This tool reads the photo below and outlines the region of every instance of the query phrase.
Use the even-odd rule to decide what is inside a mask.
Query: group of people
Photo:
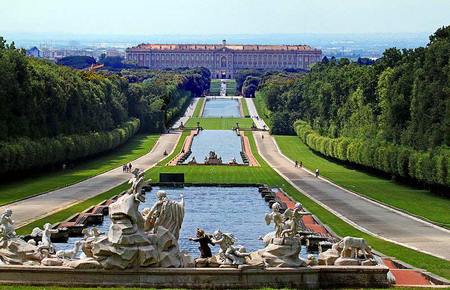
[[[127,164],[124,164],[123,167],[123,172],[130,173],[132,172],[132,166],[131,162]]]

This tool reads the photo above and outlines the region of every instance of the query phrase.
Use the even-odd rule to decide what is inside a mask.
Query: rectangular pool
[[[226,98],[222,98],[210,99],[209,97],[206,101],[203,113],[203,117],[241,117],[239,100],[237,99]]]
[[[223,164],[226,164],[234,158],[238,164],[244,164],[240,153],[242,150],[241,137],[236,135],[235,131],[229,130],[202,130],[198,135],[193,138],[191,149],[192,152],[185,161],[185,164],[192,160],[194,156],[197,163],[204,163],[204,159],[208,156],[210,151],[214,151],[222,160]]]
[[[259,239],[275,229],[273,225],[266,225],[265,220],[265,214],[270,212],[268,205],[261,196],[257,187],[197,187],[193,186],[181,188],[165,187],[163,188],[155,187],[150,191],[146,193],[146,199],[145,203],[141,203],[139,209],[142,213],[143,208],[151,208],[156,200],[156,192],[159,190],[165,190],[169,199],[176,200],[180,199],[180,194],[183,193],[185,201],[185,214],[183,223],[181,228],[179,242],[180,250],[185,250],[194,257],[199,257],[198,243],[189,241],[189,237],[195,237],[197,228],[202,228],[208,233],[212,233],[219,229],[225,233],[232,233],[237,240],[237,245],[243,245],[249,252],[264,248],[263,242]],[[75,241],[80,240],[80,237],[71,237],[67,243],[55,243],[56,249],[72,249]],[[111,222],[110,218],[106,216],[103,223],[97,227],[101,232],[106,233],[108,232]],[[300,255],[305,258],[307,256],[306,247],[302,246]],[[213,254],[218,253],[219,247],[213,245],[212,250]]]

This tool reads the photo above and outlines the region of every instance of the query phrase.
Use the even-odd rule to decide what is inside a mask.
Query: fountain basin
[[[64,267],[0,266],[0,284],[30,285],[56,285],[68,287],[83,286],[100,287],[98,286],[133,287],[209,289],[254,288],[272,287],[277,288],[338,288],[343,287],[354,288],[369,287],[378,288],[391,286],[387,276],[389,268],[382,266],[317,266],[305,268],[276,268],[254,269],[216,268],[144,268],[124,270],[99,270],[89,269],[83,270]]]

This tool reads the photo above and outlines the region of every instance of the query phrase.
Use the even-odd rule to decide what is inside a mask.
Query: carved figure
[[[298,234],[299,228],[299,223],[302,217],[302,215],[299,208],[295,208],[293,211],[289,210],[286,210],[284,214],[285,217],[289,216],[289,220],[286,222],[287,228],[282,231],[281,236],[284,237],[293,237]]]
[[[228,233],[222,233],[219,229],[213,233],[213,238],[211,239],[214,244],[218,244],[220,248],[219,255],[222,260],[223,264],[241,265],[245,263],[245,257],[250,256],[250,253],[246,253],[245,247],[234,246],[236,240],[232,234]]]
[[[82,245],[82,241],[76,241],[74,245],[73,249],[67,250],[60,250],[56,252],[56,256],[59,258],[64,259],[71,259],[71,260],[75,258],[77,254],[80,250]]]
[[[189,238],[189,240],[200,243],[199,249],[200,251],[200,258],[207,258],[212,257],[211,248],[210,250],[209,244],[214,245],[212,246],[216,245],[212,242],[210,235],[205,233],[206,232],[202,229],[197,229],[196,236],[196,238]]]
[[[144,171],[142,171],[137,168],[132,172],[133,176],[128,182],[129,184],[133,184],[132,185],[129,191],[129,194],[135,194],[139,192],[141,192],[145,182],[144,179]]]
[[[143,212],[143,217],[145,221],[144,228],[145,231],[151,231],[156,234],[158,227],[163,227],[173,234],[177,240],[179,237],[179,233],[184,217],[184,199],[182,193],[180,196],[181,200],[178,202],[167,199],[167,193],[161,190],[156,193],[158,199],[155,203],[151,209],[146,208]]]
[[[265,215],[265,220],[267,225],[271,224],[273,221],[275,228],[274,238],[279,238],[282,236],[283,226],[283,216],[280,212],[280,204],[276,201],[272,206],[272,212],[268,214]]]
[[[52,225],[50,223],[46,223],[43,228],[41,242],[39,242],[38,247],[40,249],[47,249],[50,255],[51,254],[55,254],[55,249],[53,244],[51,240],[51,234],[56,233],[58,233],[58,229],[52,229]]]
[[[4,212],[0,217],[0,242],[11,238],[16,237],[16,234],[14,226],[14,222],[12,219],[12,210],[8,208]]]
[[[372,256],[371,248],[363,238],[358,238],[347,236],[348,237],[344,237],[341,241],[334,245],[333,244],[333,249],[337,249],[336,248],[340,250],[340,257],[343,258],[350,258],[357,259],[358,257],[358,251],[361,251],[365,259],[367,259],[367,255]],[[348,257],[348,251],[350,251],[350,255]]]

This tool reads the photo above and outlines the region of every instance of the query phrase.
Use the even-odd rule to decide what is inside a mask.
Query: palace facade
[[[126,49],[126,57],[127,61],[133,62],[140,66],[152,69],[165,69],[169,68],[173,69],[183,67],[204,67],[210,70],[213,78],[234,78],[234,74],[239,70],[248,69],[280,70],[287,69],[299,69],[308,70],[312,64],[321,61],[322,55],[321,50],[313,48],[307,45],[243,45],[227,44],[225,39],[221,45],[203,44],[142,44]]]

